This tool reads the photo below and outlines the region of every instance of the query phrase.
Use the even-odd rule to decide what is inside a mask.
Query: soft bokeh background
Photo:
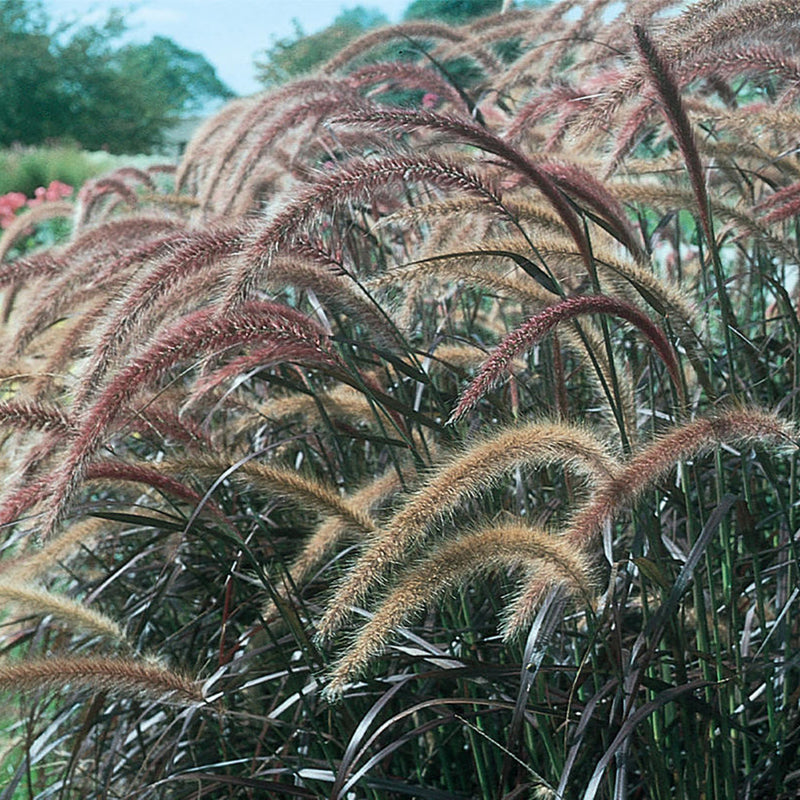
[[[255,77],[254,59],[277,39],[295,36],[295,20],[305,34],[315,33],[331,24],[343,7],[354,7],[358,2],[343,3],[339,0],[243,0],[233,3],[228,0],[144,0],[135,4],[106,2],[100,3],[89,0],[47,0],[44,5],[52,18],[74,20],[82,24],[103,20],[114,6],[122,9],[130,29],[128,38],[146,43],[155,35],[167,36],[186,49],[202,53],[215,68],[220,79],[238,94],[249,94],[261,89]],[[359,5],[382,12],[392,22],[398,22],[411,0],[367,0]]]

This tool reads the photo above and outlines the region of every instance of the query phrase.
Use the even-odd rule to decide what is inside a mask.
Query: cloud
[[[185,14],[173,8],[161,6],[157,7],[146,5],[135,8],[128,17],[128,21],[132,24],[153,26],[170,25],[181,22],[185,18]]]

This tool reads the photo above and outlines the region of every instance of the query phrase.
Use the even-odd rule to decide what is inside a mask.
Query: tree
[[[0,119],[0,146],[15,143],[35,145],[50,139],[76,142],[87,149],[106,149],[112,152],[148,152],[162,143],[164,132],[181,113],[196,110],[210,99],[234,96],[202,55],[182,49],[170,39],[157,37],[147,44],[116,45],[126,26],[120,13],[112,10],[104,23],[76,28],[68,25],[54,26],[38,0],[0,0],[0,97],[4,106]]]
[[[201,54],[184,49],[167,37],[155,36],[147,45],[127,45],[118,53],[120,69],[127,74],[139,75],[146,81],[148,95],[159,95],[173,108],[186,112],[202,110],[208,101],[219,98],[230,99],[235,94],[219,80],[213,67]]]
[[[298,22],[294,21],[295,31],[293,36],[275,41],[264,53],[264,58],[256,62],[258,80],[266,87],[278,85],[300,75],[306,74],[330,58],[349,42],[366,31],[388,22],[387,18],[380,12],[359,6],[341,12],[332,24],[318,33],[306,36]]]
[[[502,7],[502,0],[414,0],[407,9],[404,15],[405,20],[433,19],[451,24],[463,24],[477,17],[500,11]]]

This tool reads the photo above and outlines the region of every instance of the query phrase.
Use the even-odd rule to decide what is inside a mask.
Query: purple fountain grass
[[[333,113],[357,104],[361,96],[345,83],[330,82],[330,87],[323,97],[314,99],[300,99],[297,103],[281,108],[281,112],[261,130],[225,183],[220,204],[221,213],[226,214],[231,212],[242,189],[248,182],[252,174],[257,172],[264,158],[270,155],[279,140],[283,143],[287,137],[298,132],[302,124],[309,123],[316,127]],[[203,198],[203,206],[214,204],[214,197]],[[282,162],[287,161],[287,154],[280,150],[279,155]]]
[[[201,183],[206,176],[203,171],[219,167],[218,160],[220,153],[220,142],[229,136],[231,128],[238,127],[240,120],[251,111],[255,102],[252,97],[245,97],[230,102],[217,113],[209,116],[191,138],[175,171],[174,178],[175,193],[191,196],[199,196],[201,189]]]
[[[167,496],[182,500],[195,507],[207,508],[217,519],[227,523],[227,518],[224,513],[217,505],[182,482],[165,474],[153,466],[138,465],[120,461],[102,460],[88,464],[81,480],[86,483],[95,482],[124,485],[132,483],[143,484]],[[0,519],[3,524],[9,524],[31,509],[47,499],[50,490],[49,477],[44,476],[29,481],[26,486],[10,495],[0,506]]]
[[[527,34],[528,38],[532,40],[547,28],[543,26],[532,32],[533,22],[538,26],[544,20],[554,19],[552,7],[515,7],[510,3],[504,0],[503,5],[499,14],[482,15],[467,22],[462,28],[471,37],[487,35],[487,40],[492,42],[502,38],[510,38]]]
[[[164,462],[162,468],[187,473],[197,477],[216,480],[223,475],[232,482],[282,497],[298,505],[304,512],[325,517],[334,517],[361,536],[367,536],[374,532],[375,526],[369,515],[348,499],[341,496],[335,488],[311,477],[304,476],[294,469],[274,465],[251,459],[240,459],[223,454],[197,455],[181,460]]]
[[[565,3],[554,3],[547,7],[506,9],[503,13],[481,17],[461,28],[470,35],[464,43],[447,45],[443,57],[454,58],[462,54],[474,44],[484,48],[493,48],[503,41],[517,41],[523,54],[510,65],[503,63],[501,71],[491,74],[491,86],[501,94],[508,85],[504,81],[505,76],[521,61],[532,55],[538,61],[542,59],[542,50],[555,44],[549,37],[555,37],[566,29],[562,20]],[[538,69],[532,68],[528,77],[532,83],[538,80],[549,81],[549,77],[538,73]],[[541,35],[546,32],[547,40]]]
[[[36,439],[21,456],[12,473],[6,476],[0,501],[0,524],[12,524],[24,509],[32,507],[39,500],[42,481],[41,474],[53,464],[64,450],[70,437],[75,431],[74,427],[67,431],[58,428],[41,431]],[[30,494],[26,488],[33,484],[37,484]]]
[[[80,228],[85,226],[91,222],[96,214],[108,214],[109,210],[115,206],[117,201],[121,201],[130,209],[135,209],[139,203],[138,194],[123,179],[110,176],[94,179],[86,182],[79,191],[77,201],[77,216],[76,225]],[[97,208],[105,200],[112,199],[112,204],[106,203],[98,213]]]
[[[163,252],[179,245],[183,239],[189,237],[191,233],[180,220],[167,215],[160,219],[147,216],[135,215],[124,221],[115,219],[100,224],[92,229],[90,233],[81,238],[81,247],[70,246],[64,256],[70,263],[70,278],[102,288],[106,281],[114,279],[118,272],[127,270],[138,262],[143,262],[159,256]],[[95,242],[99,235],[110,240],[110,250],[97,253]]]
[[[177,226],[179,221],[166,217],[136,215],[125,219],[105,222],[83,231],[77,231],[69,243],[53,252],[45,252],[0,268],[0,285],[17,275],[24,279],[43,273],[42,277],[58,277],[55,283],[62,287],[60,291],[49,288],[49,294],[58,298],[65,298],[64,287],[68,293],[76,286],[83,286],[87,271],[94,280],[102,280],[108,273],[109,260],[114,267],[116,258],[123,258],[133,249],[142,245],[150,237],[167,234]],[[48,304],[41,298],[27,314],[33,316],[36,308]],[[13,293],[5,299],[7,313],[13,301]],[[98,264],[104,264],[103,268],[98,270]],[[20,348],[15,347],[10,356]],[[49,204],[42,204],[36,210]]]
[[[201,508],[211,513],[217,520],[227,524],[228,518],[215,502],[174,477],[167,475],[161,465],[136,464],[120,461],[102,460],[91,463],[86,469],[84,477],[85,482],[99,482],[107,484],[119,484],[124,485],[132,483],[142,484],[166,496],[181,500],[196,508]]]
[[[20,520],[24,512],[32,508],[42,501],[48,492],[50,484],[49,477],[28,477],[24,485],[18,486],[12,485],[6,495],[0,503],[0,526],[9,526]],[[52,443],[47,443],[51,446],[47,448],[46,454],[51,455],[54,448]]]
[[[789,83],[790,87],[800,82],[800,61],[782,49],[763,44],[756,43],[725,49],[716,49],[695,59],[689,59],[680,64],[676,71],[676,75],[682,86],[700,78],[709,77],[740,77],[750,73],[774,75]]]
[[[424,543],[430,529],[456,510],[459,505],[489,489],[511,470],[524,466],[541,467],[557,464],[574,472],[591,485],[616,472],[616,462],[600,441],[580,427],[549,423],[533,423],[528,425],[510,427],[455,456],[437,471],[379,532],[352,568],[331,599],[317,629],[318,639],[325,641],[342,625],[354,605],[362,601],[373,587],[383,582],[391,569],[404,562]]]
[[[560,116],[577,113],[576,106],[580,107],[581,102],[586,103],[587,99],[581,100],[583,95],[582,87],[577,87],[562,80],[557,82],[543,94],[536,95],[533,99],[527,101],[523,107],[515,114],[511,123],[504,133],[504,139],[516,146],[523,143],[525,137],[535,133],[542,134],[534,127],[543,119],[557,111]]]
[[[151,176],[156,175],[167,175],[174,176],[177,172],[177,165],[170,162],[158,162],[147,166],[145,170],[147,174]]]
[[[131,273],[141,269],[142,265],[172,253],[174,249],[189,241],[189,233],[171,230],[165,233],[158,231],[154,237],[148,241],[149,229],[144,229],[141,242],[134,247],[102,258],[103,267],[99,270],[93,258],[74,259],[71,263],[29,309],[27,315],[19,324],[9,352],[10,357],[19,356],[35,336],[62,316],[65,311],[75,308],[82,300],[96,297],[100,291],[109,296],[131,277]],[[107,309],[111,302],[108,298],[102,306]]]
[[[45,251],[26,256],[20,257],[10,262],[2,263],[0,267],[0,287],[19,282],[23,283],[32,279],[53,277],[61,272],[68,262],[62,255],[49,251]]]
[[[781,446],[797,449],[800,433],[797,427],[764,410],[744,407],[699,418],[668,430],[627,461],[605,484],[601,484],[590,501],[576,513],[568,528],[562,534],[565,546],[588,555],[596,552],[598,538],[604,526],[609,523],[623,510],[683,461],[698,457],[721,445],[738,446]],[[512,636],[525,629],[546,590],[545,586],[534,576],[516,601],[507,619],[505,629],[506,636]]]
[[[374,196],[378,191],[396,182],[411,183],[424,182],[444,190],[465,192],[483,199],[491,206],[502,209],[502,202],[496,189],[482,177],[452,162],[427,154],[420,156],[395,156],[372,159],[355,159],[334,172],[322,176],[273,217],[267,225],[254,236],[242,265],[232,279],[223,308],[235,308],[253,295],[275,255],[283,248],[290,248],[293,242],[308,236],[310,224],[320,224],[343,205],[360,197]]]
[[[754,209],[758,212],[767,212],[760,218],[763,223],[770,225],[782,222],[797,215],[800,211],[800,180],[788,186],[783,187],[760,202]]]
[[[453,86],[437,72],[429,67],[423,67],[413,63],[399,62],[380,62],[365,65],[347,75],[346,82],[362,91],[372,86],[372,91],[380,93],[386,89],[378,88],[386,85],[393,87],[423,89],[427,92],[433,93],[465,112],[470,113],[464,99]]]
[[[328,699],[338,699],[347,683],[359,674],[371,660],[382,652],[391,634],[410,617],[430,604],[452,587],[467,583],[476,575],[507,567],[529,566],[546,575],[544,579],[549,586],[564,585],[573,596],[589,598],[593,586],[591,560],[548,532],[515,523],[511,523],[472,532],[446,542],[422,559],[408,568],[380,604],[372,617],[362,628],[355,639],[329,673],[329,681],[324,690]]]
[[[730,300],[725,287],[725,279],[713,226],[710,201],[706,188],[704,173],[692,126],[683,104],[678,87],[667,62],[654,44],[643,26],[635,24],[633,30],[637,48],[648,78],[661,102],[663,110],[684,160],[685,167],[696,198],[701,225],[711,257],[716,284],[716,290],[722,318],[726,343],[729,357],[731,350],[731,335],[738,330]]]
[[[219,306],[210,306],[189,314],[158,335],[146,350],[117,373],[93,403],[83,413],[78,423],[78,432],[72,440],[60,466],[52,473],[52,503],[45,516],[44,528],[46,536],[52,533],[63,516],[90,460],[102,442],[105,432],[131,394],[158,379],[168,370],[183,361],[250,345],[273,342],[291,347],[302,341],[322,352],[329,352],[326,334],[306,316],[290,308],[272,303],[253,301],[242,306],[235,312],[221,313]]]
[[[144,187],[153,192],[157,190],[150,171],[133,166],[127,165],[115,169],[105,177],[113,177]]]
[[[259,137],[266,121],[268,129],[274,128],[268,121],[284,113],[288,104],[290,114],[297,105],[308,101],[315,95],[321,94],[324,98],[342,91],[341,83],[333,80],[311,78],[293,82],[272,92],[249,99],[246,107],[232,119],[233,124],[230,129],[224,128],[220,137],[222,141],[217,143],[209,171],[198,190],[199,207],[206,210],[212,205],[217,189],[226,173],[247,160],[241,157],[245,144],[255,135]],[[229,190],[233,192],[237,188],[233,181],[229,181]],[[270,134],[270,140],[281,131],[276,130]]]
[[[44,464],[58,451],[75,431],[72,420],[65,411],[49,403],[25,398],[0,402],[0,427],[9,427],[23,433],[35,432],[39,434],[17,464],[13,474],[6,476],[3,488],[3,499],[0,503],[0,519],[10,524],[24,510],[34,505],[39,496],[38,490],[28,495],[23,487],[31,483]]]
[[[299,554],[295,557],[289,570],[289,584],[299,587],[334,554],[336,550],[345,540],[354,538],[357,529],[339,514],[324,520],[307,540]],[[380,506],[401,492],[402,488],[401,477],[395,469],[391,470],[345,499],[354,508],[358,509],[369,518],[373,517]],[[271,601],[264,609],[264,618],[269,618],[276,610]],[[406,479],[414,476],[414,467],[408,467]],[[372,529],[378,526],[376,522]]]
[[[50,404],[22,398],[3,401],[0,401],[0,426],[9,426],[23,431],[27,430],[50,431],[66,435],[74,430],[72,419],[63,409]]]
[[[320,250],[303,260],[289,256],[276,258],[272,263],[266,277],[265,285],[274,290],[282,290],[289,286],[312,294],[324,308],[337,314],[342,314],[358,325],[360,334],[380,347],[395,352],[401,351],[403,343],[391,319],[364,291],[332,256]]]
[[[630,36],[630,19],[633,14],[642,22],[651,20],[673,4],[672,0],[636,0],[635,9],[632,3],[627,3],[627,9],[622,9],[605,24],[600,30],[596,31],[591,40],[586,42],[579,58],[581,65],[588,71],[595,69],[603,69],[612,64],[616,64],[627,59],[631,49]]]
[[[661,33],[663,57],[671,62],[678,62],[688,55],[732,45],[733,41],[750,42],[769,31],[787,26],[800,19],[800,8],[791,0],[760,0],[756,2],[727,3],[710,7],[711,13],[695,16],[693,5],[683,15],[672,21]]]
[[[198,425],[184,415],[178,415],[173,408],[178,399],[164,400],[163,395],[147,404],[145,409],[126,407],[119,413],[125,420],[125,427],[146,437],[151,435],[161,446],[170,441],[191,447],[210,445],[209,437]],[[21,430],[39,430],[64,436],[76,433],[73,416],[64,409],[38,399],[16,399],[0,402],[0,425],[5,424]],[[46,447],[54,447],[52,440]]]
[[[154,212],[144,209],[116,218],[106,220],[81,230],[65,247],[64,252],[69,258],[96,250],[106,253],[110,256],[121,254],[142,243],[143,238],[153,238],[177,229],[184,229],[186,224],[183,220],[162,212]]]
[[[256,407],[251,406],[243,397],[237,397],[232,404],[242,409],[244,413],[239,417],[235,426],[235,433],[252,433],[254,427],[263,430],[266,420],[281,426],[299,418],[303,420],[307,431],[314,430],[319,436],[323,431],[331,432],[331,424],[336,431],[342,431],[347,435],[366,428],[383,433],[388,425],[398,424],[406,432],[405,420],[398,414],[393,414],[391,409],[384,409],[380,404],[380,397],[369,391],[369,377],[362,375],[360,379],[367,391],[343,383],[329,392],[315,391],[314,395],[301,393],[277,397],[269,396],[267,400]],[[382,388],[381,395],[386,393]]]
[[[332,75],[343,68],[350,62],[359,57],[363,57],[370,49],[384,44],[394,39],[411,39],[420,38],[438,40],[449,42],[463,42],[467,38],[466,34],[450,26],[431,22],[408,22],[402,24],[381,28],[377,30],[368,32],[351,42],[325,63],[322,69],[323,74]]]
[[[420,110],[365,108],[333,118],[332,122],[374,125],[385,131],[425,129],[453,134],[463,141],[501,158],[517,170],[539,190],[552,205],[577,244],[587,266],[591,271],[592,261],[591,250],[582,225],[576,213],[564,196],[547,170],[540,167],[511,145],[471,120]]]
[[[495,53],[492,46],[496,40],[496,34],[486,37],[475,35],[466,25],[456,29],[464,34],[462,41],[452,41],[439,38],[433,40],[433,46],[424,48],[420,44],[413,36],[403,38],[410,38],[417,49],[428,54],[435,59],[438,64],[443,64],[455,59],[468,59],[481,70],[484,81],[488,83],[496,76],[502,73],[504,66]]]
[[[35,397],[49,397],[58,391],[59,379],[72,388],[72,381],[69,376],[76,354],[83,355],[86,350],[86,343],[91,331],[95,330],[100,321],[105,319],[108,311],[108,298],[102,294],[95,302],[94,307],[87,308],[80,317],[74,320],[68,329],[60,332],[59,340],[55,348],[48,350],[45,363],[36,378],[32,391]]]
[[[123,350],[136,340],[142,332],[149,311],[161,300],[180,286],[186,293],[185,279],[211,269],[224,270],[228,259],[235,259],[244,252],[249,231],[248,226],[225,226],[178,236],[168,248],[164,258],[152,265],[146,275],[120,297],[110,314],[94,350],[93,355],[77,391],[75,401],[76,407],[81,407],[98,391],[106,374]]]
[[[185,228],[185,223],[181,220],[166,214],[155,214],[143,212],[136,212],[120,217],[102,221],[84,229],[77,230],[70,241],[58,251],[75,270],[81,270],[87,261],[91,261],[96,269],[98,264],[105,264],[107,259],[119,257],[142,245],[148,240]]]
[[[544,151],[554,151],[570,137],[578,149],[596,149],[597,142],[601,135],[610,125],[610,118],[613,114],[614,88],[618,83],[624,85],[629,76],[616,67],[611,67],[583,81],[577,88],[573,88],[573,95],[571,99],[565,99],[551,126],[544,144]],[[595,116],[601,117],[602,123],[592,124]],[[605,105],[612,105],[612,110],[606,110]],[[603,98],[610,94],[609,99],[604,102]],[[641,86],[637,84],[637,90],[641,91]],[[608,119],[603,116],[604,112]]]
[[[788,200],[781,206],[772,210],[762,218],[763,222],[767,224],[776,224],[797,216],[800,212],[800,197],[795,197],[790,200]]]
[[[628,220],[624,208],[617,198],[587,169],[577,164],[558,159],[547,158],[542,162],[548,173],[563,191],[574,196],[600,215],[607,221],[610,233],[627,249],[638,263],[648,263],[649,259],[633,227]]]
[[[637,308],[624,301],[603,295],[588,295],[571,297],[547,308],[533,316],[523,325],[506,336],[481,368],[478,374],[463,392],[456,407],[451,414],[447,424],[452,424],[477,406],[482,397],[503,379],[513,358],[546,335],[561,322],[588,313],[602,313],[620,317],[640,330],[650,342],[666,366],[677,390],[681,392],[682,383],[680,369],[673,349],[662,330]]]
[[[644,128],[651,119],[655,108],[655,97],[647,89],[643,89],[640,100],[627,115],[622,125],[617,130],[613,149],[607,160],[607,166],[605,170],[605,176],[610,176],[619,169],[620,165],[644,134]]]
[[[695,0],[690,3],[673,19],[667,22],[665,33],[669,35],[678,36],[701,25],[707,24],[708,20],[723,11],[728,6],[738,3],[738,0]],[[658,10],[664,7],[664,0],[659,0]],[[652,13],[648,7],[646,16],[651,17]],[[654,0],[649,0],[648,5],[653,4]]]
[[[4,579],[0,577],[0,593],[6,613],[8,605],[15,606],[27,617],[31,615],[50,617],[65,623],[72,629],[86,633],[94,637],[98,636],[109,639],[119,647],[126,649],[130,646],[119,624],[104,614],[62,594],[51,592],[29,581],[19,581],[13,574]]]
[[[751,237],[758,238],[788,262],[794,261],[796,256],[791,247],[782,237],[772,234],[769,227],[760,223],[759,219],[746,208],[739,210],[735,207],[718,202],[712,201],[711,205],[716,218],[741,230],[736,239]],[[640,203],[668,211],[680,210],[692,206],[694,196],[691,191],[676,186],[644,184],[629,182],[615,182],[614,191],[627,203]],[[665,165],[666,170],[671,168]]]
[[[635,40],[643,63],[641,67],[634,65],[629,67],[625,76],[617,80],[609,81],[607,90],[602,92],[598,100],[590,105],[579,124],[580,131],[586,131],[607,125],[616,111],[627,101],[636,96],[648,80],[657,75],[654,85],[664,87],[663,79],[674,86],[674,80],[669,76],[670,70],[664,68],[667,64],[678,68],[687,56],[697,58],[707,53],[711,58],[715,48],[732,47],[735,40],[741,41],[743,46],[749,46],[761,35],[772,27],[789,24],[797,18],[799,12],[792,0],[763,0],[757,3],[737,3],[733,9],[717,6],[695,16],[695,6],[690,6],[684,15],[660,27],[657,58],[661,65],[653,72],[654,63],[649,64],[642,48],[640,33],[643,32],[649,43],[644,45],[655,53],[643,23],[653,11],[644,5],[636,9],[638,22],[634,27]],[[667,105],[668,114],[679,108],[671,100]],[[616,37],[615,46],[626,47],[621,37]],[[681,144],[680,134],[676,131],[676,140]],[[626,19],[620,22],[627,26]],[[678,95],[673,92],[673,99]]]
[[[613,119],[623,105],[632,98],[639,96],[646,83],[640,71],[632,69],[622,70],[615,64],[588,78],[579,86],[579,94],[572,105],[562,117],[560,129],[550,138],[559,141],[568,130],[575,137],[588,136],[592,142],[600,131],[605,131],[611,128]]]
[[[26,235],[30,227],[46,220],[61,217],[72,217],[75,210],[73,203],[69,201],[49,201],[28,209],[14,218],[0,236],[0,262],[4,261],[7,255],[18,239]]]
[[[704,174],[692,127],[683,105],[676,82],[668,65],[653,43],[648,32],[641,25],[635,24],[633,28],[636,44],[652,85],[662,103],[662,109],[670,125],[684,160],[687,172],[696,197],[701,223],[708,246],[712,251],[716,249]]]
[[[152,661],[94,656],[51,656],[45,659],[27,659],[22,663],[0,662],[0,686],[11,691],[31,691],[43,688],[56,688],[63,691],[70,687],[90,690],[94,693],[118,693],[142,697],[148,697],[181,705],[201,705],[205,703],[199,684]]]
[[[671,470],[678,462],[697,457],[719,445],[780,445],[797,447],[798,433],[795,427],[771,413],[759,409],[737,408],[729,411],[699,418],[674,428],[658,438],[633,457],[606,486],[600,488],[591,503],[577,515],[564,537],[573,545],[588,550],[605,523],[625,504],[630,504],[643,492]]]
[[[478,286],[497,294],[513,297],[535,307],[550,306],[558,302],[557,298],[530,281],[508,278],[484,269],[472,271],[458,264],[451,270],[436,263],[441,277],[463,281],[469,285]],[[592,375],[601,393],[613,384],[614,373],[608,360],[601,331],[593,325],[583,324],[580,334],[572,329],[567,329],[563,337],[566,346],[580,358],[582,363],[588,363],[590,352],[596,371]],[[631,381],[624,375],[617,375],[619,398],[627,428],[635,431],[634,393]],[[415,280],[415,267],[399,268],[398,282],[410,282]],[[480,366],[479,360],[486,361],[481,352],[473,348],[468,366]],[[522,361],[508,365],[516,371],[522,371],[527,365]],[[384,278],[391,279],[395,270]],[[383,277],[375,282],[378,286]]]
[[[225,216],[235,219],[252,219],[258,217],[263,217],[265,210],[270,203],[275,204],[281,203],[276,198],[281,197],[285,191],[289,191],[285,185],[287,178],[285,165],[280,163],[278,159],[273,159],[271,165],[262,164],[262,168],[254,173],[250,178],[247,183],[240,187],[235,195],[229,198],[230,204]],[[292,181],[292,189],[296,187]]]
[[[605,27],[600,14],[610,4],[610,0],[593,0],[583,5],[582,12],[579,18],[572,22],[569,26],[557,40],[549,55],[548,62],[541,67],[542,71],[548,78],[559,73],[563,68],[564,61],[571,51],[580,46],[587,41],[594,41],[601,27]]]
[[[788,185],[777,189],[757,203],[754,210],[759,211],[764,211],[781,205],[787,201],[793,199],[800,194],[800,179]]]
[[[212,444],[208,434],[182,410],[179,415],[174,409],[178,407],[179,402],[183,400],[183,396],[173,398],[168,395],[161,394],[157,399],[147,404],[147,408],[125,410],[121,413],[130,419],[129,426],[145,435],[151,433],[162,445],[171,441],[190,447],[207,447]]]
[[[0,575],[12,580],[26,583],[43,579],[61,566],[62,562],[77,552],[83,547],[88,547],[99,539],[111,526],[114,521],[90,517],[71,524],[65,532],[44,547],[30,546],[18,554],[0,559]]]
[[[201,398],[221,385],[232,381],[241,376],[250,374],[255,370],[260,370],[287,364],[300,364],[309,368],[326,368],[338,371],[342,368],[341,361],[330,353],[321,350],[317,344],[303,341],[289,342],[282,341],[269,343],[256,349],[251,353],[234,359],[223,366],[198,379],[186,398],[185,403],[187,407],[196,403]]]

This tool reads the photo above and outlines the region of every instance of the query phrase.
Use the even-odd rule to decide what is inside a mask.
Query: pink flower
[[[25,205],[26,197],[22,192],[10,192],[0,197],[0,205],[14,211]]]
[[[45,201],[47,191],[44,187],[40,186],[35,189],[35,197],[27,201],[28,207],[35,207],[39,205]]]
[[[35,189],[35,197],[27,201],[28,207],[35,207],[39,205],[43,202],[57,201],[72,194],[74,188],[58,180],[52,180],[47,188],[40,186]]]
[[[24,206],[27,199],[24,194],[17,192],[10,192],[0,197],[0,227],[6,228],[13,222],[16,211]]]
[[[26,201],[25,195],[19,192],[10,192],[0,197],[0,213],[12,213],[25,205]]]
[[[33,208],[44,202],[57,201],[74,193],[73,187],[58,180],[53,180],[46,188],[41,186],[35,189],[34,198],[28,199],[22,192],[10,192],[0,196],[0,228],[6,229],[13,221],[18,210],[26,206]]]
[[[423,108],[429,110],[435,108],[438,103],[440,98],[436,93],[428,92],[423,95],[421,103]]]
[[[46,189],[45,194],[45,199],[49,201],[56,201],[69,196],[73,193],[73,187],[58,180],[53,180]]]

